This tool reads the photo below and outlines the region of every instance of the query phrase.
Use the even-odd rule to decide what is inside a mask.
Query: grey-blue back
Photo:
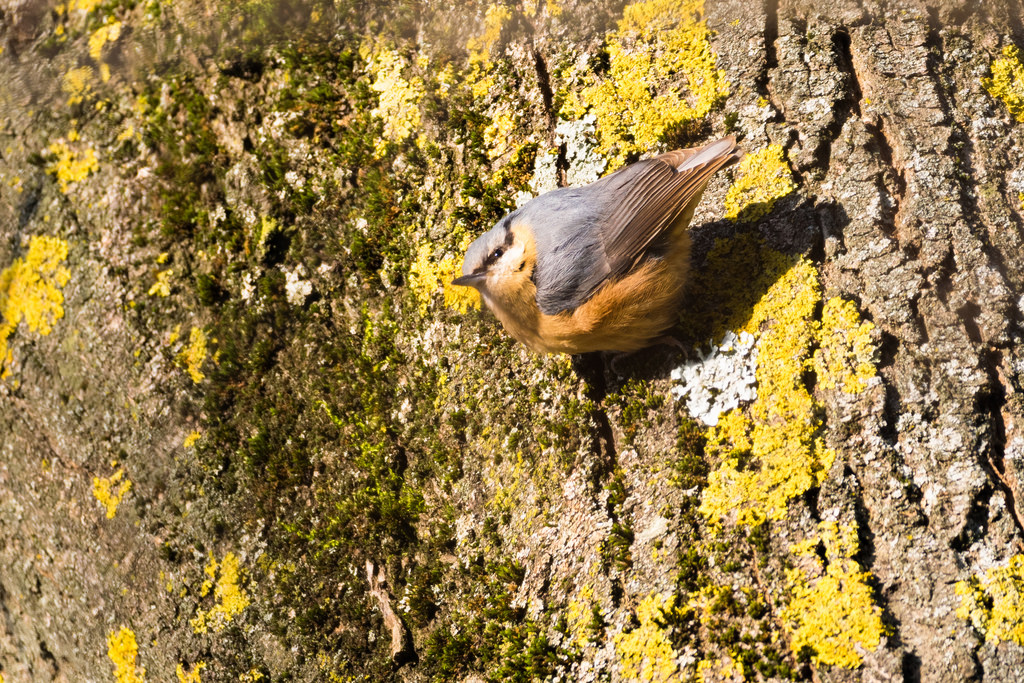
[[[572,310],[585,302],[610,273],[600,234],[600,222],[606,213],[608,198],[594,184],[580,188],[564,188],[552,191],[538,197],[519,209],[515,216],[531,228],[536,243],[537,259],[533,275],[537,290],[537,303],[542,312],[549,315]]]

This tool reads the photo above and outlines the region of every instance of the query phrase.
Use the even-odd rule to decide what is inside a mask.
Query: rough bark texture
[[[998,95],[998,63],[1024,42],[1021,2],[687,1],[435,5],[320,3],[54,5],[6,0],[0,8],[0,341],[9,352],[0,386],[0,681],[611,680],[1020,681],[1024,676],[1023,488],[1024,354],[1024,105]],[[713,180],[693,223],[695,279],[677,331],[693,352],[659,348],[615,363],[603,356],[539,358],[518,347],[462,293],[447,286],[466,244],[524,197],[548,187],[594,179],[613,164],[732,132],[768,172],[740,165]],[[723,333],[743,329],[757,348],[757,401],[743,398],[713,426],[673,393],[684,358],[700,373],[725,356]],[[39,255],[65,242],[69,252],[47,271]],[[745,181],[769,195],[736,195]],[[29,324],[40,309],[52,332]]]

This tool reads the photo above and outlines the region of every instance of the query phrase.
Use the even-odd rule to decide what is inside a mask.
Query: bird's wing
[[[733,136],[698,148],[677,150],[626,167],[582,188],[564,188],[547,193],[528,203],[516,214],[530,226],[537,244],[537,261],[532,275],[537,288],[536,300],[541,311],[549,315],[573,310],[584,303],[607,279],[625,274],[645,255],[655,241],[687,212],[691,214],[707,182],[716,171],[738,159],[740,155]]]
[[[730,136],[699,148],[673,151],[633,165],[603,180],[610,208],[606,218],[597,225],[609,276],[621,275],[629,271],[656,240],[667,231],[686,210],[691,214],[707,183],[715,172],[739,159],[741,155],[734,138]]]

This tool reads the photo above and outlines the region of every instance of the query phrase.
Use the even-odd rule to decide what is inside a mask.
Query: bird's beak
[[[464,275],[453,280],[452,284],[459,286],[477,287],[484,281],[486,274],[485,272],[478,272],[468,275]]]

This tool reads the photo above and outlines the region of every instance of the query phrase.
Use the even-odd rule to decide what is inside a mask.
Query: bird
[[[698,147],[679,149],[630,164],[586,186],[561,188],[540,195],[504,217],[467,247],[461,275],[452,284],[473,287],[510,335],[537,353],[579,354],[596,351],[630,353],[668,340],[662,334],[675,323],[691,264],[688,226],[708,182],[717,171],[738,161],[743,155],[732,135]]]

